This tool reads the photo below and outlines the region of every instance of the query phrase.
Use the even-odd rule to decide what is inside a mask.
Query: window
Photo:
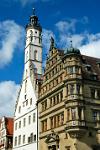
[[[19,128],[21,128],[21,121],[19,121]]]
[[[37,60],[37,50],[35,50],[34,53],[34,60]]]
[[[42,111],[46,110],[47,108],[47,101],[46,99],[43,103],[42,101]]]
[[[76,86],[77,94],[80,94],[80,85],[78,83]]]
[[[32,97],[30,100],[30,105],[32,105]]]
[[[33,35],[33,31],[31,29],[30,31],[30,35]]]
[[[82,117],[81,118],[82,108],[78,108],[78,114],[80,121]]]
[[[28,137],[28,143],[32,142],[31,141],[31,137]]]
[[[55,105],[56,104],[55,95],[53,98],[53,104]]]
[[[24,97],[26,101],[26,94]]]
[[[26,79],[27,77],[27,72],[28,72],[26,68]]]
[[[25,142],[25,135],[23,135],[23,145]]]
[[[71,120],[70,119],[70,109],[67,109],[67,121]]]
[[[68,72],[69,74],[73,74],[73,67],[71,66],[69,67],[68,68]]]
[[[33,113],[33,122],[35,122],[36,115],[37,114]]]
[[[17,143],[17,137],[15,137],[15,142],[14,144],[16,147]]]
[[[60,115],[58,115],[57,118],[57,122],[58,122],[57,126],[60,126]]]
[[[95,89],[91,89],[91,97],[94,98],[95,98]]]
[[[79,74],[79,67],[77,66],[75,66],[75,70],[76,74]]]
[[[34,135],[34,141],[36,141],[36,135]]]
[[[70,150],[70,146],[66,146],[66,150]]]
[[[72,120],[75,120],[76,118],[76,108],[72,108],[74,109],[71,109],[72,115]]]
[[[93,111],[93,120],[96,121],[97,121],[97,111]]]
[[[15,130],[17,130],[17,123],[15,123]]]
[[[64,91],[60,92],[60,99],[62,102],[63,96],[63,92]]]
[[[42,132],[48,131],[47,130],[47,119],[43,121],[42,122]]]
[[[28,123],[31,124],[31,116],[29,116],[28,119]]]
[[[19,106],[19,108],[18,112],[21,113],[21,106]]]
[[[100,90],[97,90],[97,98],[100,98]]]
[[[23,125],[25,128],[26,124],[26,118],[24,118],[23,121]]]
[[[59,93],[57,96],[57,105],[59,102]]]
[[[28,104],[28,98],[26,101],[26,107]]]
[[[31,133],[30,136],[30,142],[33,142],[33,133]]]
[[[54,118],[54,129],[56,126],[56,116],[52,117]]]
[[[93,136],[91,131],[90,133],[89,131],[88,136],[91,137]]]
[[[61,125],[63,125],[64,121],[64,113],[62,113],[61,116]]]
[[[26,53],[26,61],[28,61],[28,50]]]
[[[51,117],[51,130],[53,127],[53,117]]]
[[[71,84],[70,87],[70,94],[74,94],[74,84]]]
[[[21,143],[21,135],[19,135],[18,138],[18,145],[22,144]]]
[[[25,92],[26,94],[27,86],[27,79],[25,82]]]

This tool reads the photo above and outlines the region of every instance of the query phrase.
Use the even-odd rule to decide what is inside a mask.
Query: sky
[[[70,41],[73,40],[73,47],[79,48],[82,54],[100,58],[100,0],[0,0],[0,117],[5,115],[6,116],[14,116],[14,109],[18,91],[21,83],[22,79],[24,64],[24,57],[25,35],[25,27],[29,21],[29,18],[32,13],[32,8],[36,8],[36,13],[39,18],[43,31],[42,33],[43,37],[43,66],[45,66],[46,58],[49,49],[50,43],[50,37],[53,36],[55,40],[56,46],[57,47],[66,51],[70,45]]]

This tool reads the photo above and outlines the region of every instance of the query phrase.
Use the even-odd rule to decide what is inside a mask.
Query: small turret
[[[71,42],[71,44],[70,48],[67,49],[67,54],[71,54],[72,53],[76,54],[80,54],[80,50],[76,48],[73,47],[72,42],[73,41],[69,41]]]

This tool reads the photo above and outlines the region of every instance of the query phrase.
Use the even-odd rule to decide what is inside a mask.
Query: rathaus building
[[[39,124],[39,150],[100,150],[100,59],[87,56],[81,54],[80,51],[72,46],[68,48],[66,52],[55,47],[54,39],[51,37],[51,43],[49,53],[46,61],[46,65],[41,86],[41,91],[39,94],[38,104]]]

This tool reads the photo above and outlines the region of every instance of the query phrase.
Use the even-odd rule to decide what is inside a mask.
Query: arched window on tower
[[[27,79],[25,82],[25,92],[26,94],[27,86]]]
[[[26,61],[28,61],[28,50],[26,53]]]
[[[34,60],[37,60],[37,50],[35,50],[34,53]]]
[[[33,32],[34,31],[30,30],[30,40],[32,43],[33,39]]]

